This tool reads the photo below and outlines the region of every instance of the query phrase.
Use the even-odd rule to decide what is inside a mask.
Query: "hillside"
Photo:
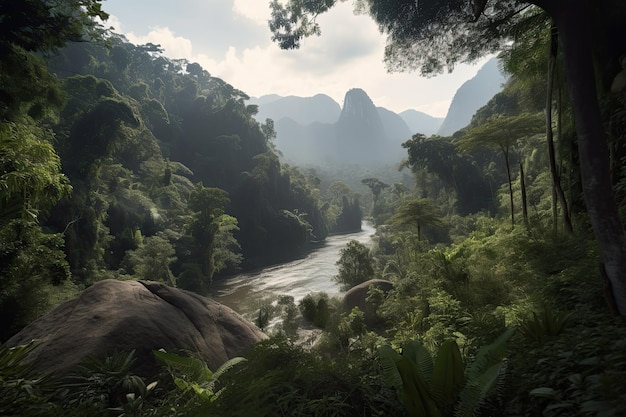
[[[498,62],[496,58],[492,58],[483,66],[473,78],[467,81],[457,90],[448,110],[446,117],[437,132],[438,135],[445,136],[450,136],[458,130],[468,125],[476,111],[483,106],[496,94],[502,90],[502,86],[506,80],[505,76],[498,67]]]

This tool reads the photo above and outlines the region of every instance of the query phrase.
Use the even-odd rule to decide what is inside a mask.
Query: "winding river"
[[[366,245],[370,245],[375,229],[370,223],[364,222],[360,232],[340,235],[335,235],[328,237],[323,245],[313,250],[306,257],[282,264],[271,266],[257,271],[241,274],[215,283],[213,297],[218,301],[250,319],[255,315],[264,300],[271,300],[283,295],[292,296],[296,304],[309,293],[324,292],[332,297],[342,295],[338,284],[331,279],[339,272],[336,263],[339,258],[339,252],[350,240],[355,240]]]

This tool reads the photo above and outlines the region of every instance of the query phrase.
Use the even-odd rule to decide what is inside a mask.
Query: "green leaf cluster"
[[[509,330],[492,343],[481,348],[472,362],[466,365],[463,360],[457,343],[451,340],[444,342],[438,349],[434,361],[427,349],[420,342],[412,341],[404,346],[401,354],[387,344],[379,349],[383,372],[388,384],[394,388],[411,417],[476,416],[488,397],[503,380],[503,370],[505,366],[506,343],[512,335],[512,330]]]

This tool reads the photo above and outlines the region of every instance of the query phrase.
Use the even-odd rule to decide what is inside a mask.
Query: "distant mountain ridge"
[[[449,136],[469,123],[473,114],[499,91],[506,79],[497,66],[495,58],[486,63],[472,79],[465,82],[456,93],[452,101],[446,118],[438,118],[410,109],[398,114],[385,108],[376,106],[364,90],[355,87],[345,94],[343,109],[335,100],[324,94],[307,97],[269,95],[250,99],[247,104],[258,105],[258,111],[254,118],[263,124],[267,118],[274,120],[277,135],[275,144],[286,160],[296,164],[330,164],[345,163],[365,165],[382,165],[399,162],[406,156],[406,152],[400,145],[417,132],[429,136],[436,134]]]
[[[323,123],[333,123],[337,122],[342,111],[341,106],[330,97],[324,94],[319,94],[309,97],[288,96],[284,97],[276,94],[272,94],[259,97],[251,97],[247,104],[259,105],[259,111],[255,117],[256,121],[263,122],[268,118],[272,119],[276,122],[281,119],[287,117],[302,125],[312,124],[316,122]],[[382,107],[377,107],[380,115],[389,123],[397,114],[409,128],[410,135],[420,132],[428,136],[436,133],[444,119],[431,116],[425,113],[410,109],[398,114]]]
[[[406,118],[383,107],[376,107],[365,91],[357,88],[348,91],[345,96],[343,108],[328,95],[318,94],[312,97],[280,96],[274,94],[250,99],[248,103],[259,107],[255,119],[262,123],[268,118],[274,120],[277,137],[274,143],[286,159],[297,164],[322,164],[351,163],[365,165],[377,165],[400,162],[405,153],[400,143],[410,139],[413,134],[419,132],[428,135],[435,133],[443,119],[412,110],[404,112]]]
[[[251,98],[248,104],[255,104],[259,106],[259,111],[255,118],[260,122],[264,122],[268,117],[276,121],[282,118],[287,117],[302,125],[308,125],[316,122],[325,123],[333,123],[337,121],[341,112],[341,106],[330,97],[324,94],[318,94],[312,97],[303,97],[291,96],[283,97],[276,95],[269,95],[258,98]]]

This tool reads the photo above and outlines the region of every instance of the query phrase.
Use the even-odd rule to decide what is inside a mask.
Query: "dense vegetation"
[[[113,353],[107,358],[94,358],[68,380],[36,374],[24,359],[32,345],[0,349],[0,415],[248,416],[253,415],[368,416],[489,416],[624,416],[626,400],[626,329],[623,316],[618,316],[599,264],[601,259],[581,186],[580,157],[571,104],[562,94],[549,94],[566,88],[560,62],[549,60],[551,30],[548,16],[538,12],[500,60],[512,76],[506,88],[477,113],[469,126],[451,137],[415,135],[403,144],[408,156],[402,166],[414,175],[410,185],[364,175],[359,181],[371,191],[370,214],[378,229],[371,250],[353,241],[341,251],[337,280],[347,289],[370,278],[388,279],[394,286],[388,293],[370,287],[368,298],[377,320],[356,308],[348,311],[324,294],[311,294],[296,305],[286,297],[259,312],[258,326],[265,327],[274,313],[284,318],[269,339],[218,370],[208,370],[200,360],[155,351],[164,373],[148,380],[133,374],[133,352]],[[192,63],[164,59],[156,45],[131,45],[118,36],[106,37],[106,43],[71,43],[44,59],[34,52],[61,46],[74,35],[45,43],[26,43],[24,30],[0,41],[3,50],[0,140],[0,315],[3,340],[81,288],[105,277],[152,279],[204,293],[216,274],[288,259],[333,230],[350,230],[361,216],[359,198],[341,177],[328,181],[282,164],[272,142],[272,121],[260,125],[251,118],[257,109],[245,105],[246,95]],[[611,193],[623,214],[626,181],[623,172],[626,92],[611,93],[601,87],[600,104],[611,151]],[[301,336],[314,327],[320,335],[312,346]],[[90,2],[84,2],[90,14],[102,13]]]
[[[105,277],[160,280],[190,290],[207,293],[213,277],[286,260],[301,255],[312,241],[323,240],[329,232],[359,230],[362,216],[357,195],[346,186],[325,184],[328,189],[323,195],[321,180],[312,172],[304,174],[294,167],[282,164],[272,142],[275,135],[272,120],[260,125],[252,118],[258,108],[244,104],[248,96],[191,62],[167,60],[156,45],[133,45],[116,35],[108,35],[104,42],[72,42],[44,59],[5,41],[10,53],[4,61],[3,84],[16,87],[3,96],[2,152],[2,192],[0,230],[2,249],[0,316],[4,324],[0,337],[2,341],[57,302],[51,299],[75,295],[82,288]]]

